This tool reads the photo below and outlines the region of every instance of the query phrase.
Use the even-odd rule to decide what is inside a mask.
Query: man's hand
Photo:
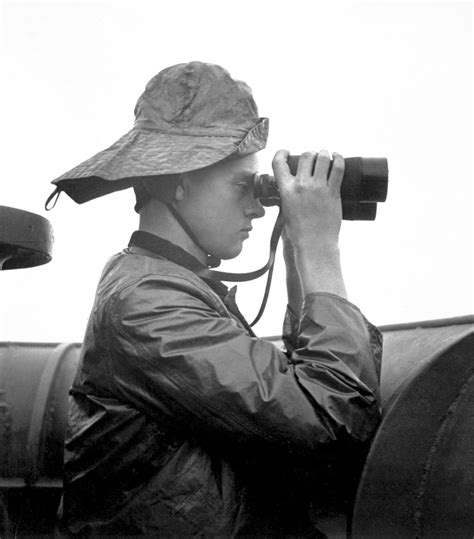
[[[282,201],[282,209],[288,237],[296,249],[308,247],[314,248],[316,244],[327,245],[337,245],[342,216],[340,189],[344,172],[344,160],[339,154],[333,153],[334,163],[329,173],[330,157],[326,150],[322,150],[316,159],[316,152],[306,152],[300,156],[296,176],[291,175],[287,162],[288,152],[281,149],[275,156],[272,165]]]
[[[330,171],[330,155],[323,149],[316,160],[316,152],[306,152],[300,156],[296,176],[291,175],[287,162],[289,152],[281,150],[275,155],[272,165],[282,201],[282,210],[285,221],[284,242],[285,259],[287,263],[287,272],[291,271],[292,259],[299,274],[303,295],[313,292],[330,292],[346,297],[346,293],[340,266],[338,240],[342,216],[340,191],[344,170],[344,160],[339,154],[333,153],[333,165]],[[292,303],[289,290],[289,302]]]

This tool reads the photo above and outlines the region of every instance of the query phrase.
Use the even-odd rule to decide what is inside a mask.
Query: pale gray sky
[[[111,144],[133,126],[133,107],[148,80],[166,66],[195,59],[220,64],[252,87],[262,116],[270,117],[270,142],[260,158],[262,172],[269,171],[273,153],[283,147],[296,154],[308,149],[338,151],[345,156],[388,157],[390,172],[388,201],[380,206],[375,223],[344,222],[341,238],[344,272],[350,297],[376,325],[461,315],[473,312],[472,73],[472,2],[320,2],[312,0],[227,2],[206,0],[61,2],[1,2],[2,144],[1,204],[45,215],[55,228],[54,261],[42,267],[0,273],[0,340],[34,341],[81,341],[98,279],[106,258],[124,247],[137,224],[131,192],[123,192],[79,206],[62,194],[55,209],[45,213],[43,203],[52,189],[49,181]],[[274,215],[267,211],[239,258],[222,266],[228,270],[249,271],[265,263]],[[279,333],[285,301],[282,258],[278,260],[268,309],[256,329],[261,336]],[[238,302],[249,319],[257,312],[265,281],[239,285]]]

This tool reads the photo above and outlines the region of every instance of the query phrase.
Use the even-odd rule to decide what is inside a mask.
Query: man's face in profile
[[[251,223],[254,218],[262,217],[265,212],[259,201],[254,198],[253,191],[253,179],[258,169],[258,160],[255,153],[241,158],[219,163],[198,171],[182,174],[182,185],[178,188],[176,206],[178,210],[191,228],[203,247],[211,254],[221,259],[228,259],[236,257],[242,250],[243,241],[248,238],[252,227]]]

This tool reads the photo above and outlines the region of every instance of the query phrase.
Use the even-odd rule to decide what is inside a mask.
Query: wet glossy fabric
[[[84,341],[78,373],[71,391],[69,422],[65,454],[64,524],[74,533],[221,536],[311,534],[307,514],[307,499],[304,482],[324,458],[338,447],[356,445],[369,440],[380,418],[378,386],[381,351],[381,334],[369,324],[354,305],[334,295],[322,293],[307,295],[300,321],[287,312],[285,331],[286,354],[269,342],[251,336],[237,317],[230,313],[224,300],[192,271],[163,258],[139,255],[127,250],[110,259],[102,275]]]
[[[133,186],[136,182],[147,178],[153,182],[160,182],[164,176],[186,172],[209,166],[233,155],[237,157],[257,152],[265,147],[268,135],[269,119],[260,117],[250,88],[242,81],[234,80],[226,70],[217,65],[195,61],[175,65],[162,70],[148,82],[135,107],[135,122],[133,128],[110,146],[53,180],[57,191],[65,191],[77,204]]]

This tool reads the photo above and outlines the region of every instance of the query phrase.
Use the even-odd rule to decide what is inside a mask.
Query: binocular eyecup
[[[375,220],[377,208],[377,202],[385,202],[388,188],[388,163],[386,158],[374,158],[352,157],[344,159],[345,167],[341,188],[342,216],[343,220]],[[276,180],[272,175],[264,174],[256,174],[254,180],[254,196],[259,199],[263,206],[281,205],[281,201]],[[288,161],[290,172],[295,176],[300,156],[289,156]]]

